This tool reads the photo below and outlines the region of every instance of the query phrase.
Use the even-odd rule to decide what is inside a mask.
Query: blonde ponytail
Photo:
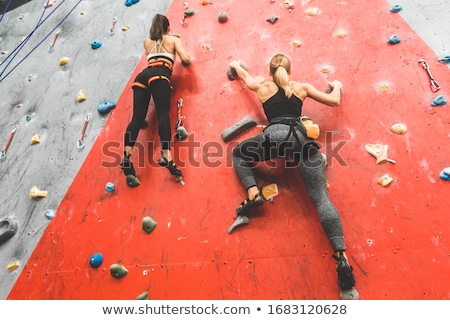
[[[285,91],[285,95],[289,98],[292,96],[293,92],[292,88],[289,82],[290,60],[286,56],[281,54],[276,54],[272,59],[270,63],[270,71],[272,75],[274,82]]]

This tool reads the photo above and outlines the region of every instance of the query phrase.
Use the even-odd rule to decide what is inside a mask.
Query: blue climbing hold
[[[107,192],[111,192],[115,190],[115,186],[112,182],[108,182],[106,185],[105,189]]]
[[[130,6],[134,4],[139,2],[141,0],[125,0],[124,4],[127,6]]]
[[[95,40],[91,42],[91,45],[92,49],[97,49],[101,47],[102,45],[101,41]]]
[[[115,102],[109,101],[105,101],[97,106],[97,109],[99,113],[104,114],[109,112],[115,108],[116,106]]]
[[[55,215],[54,212],[54,210],[48,209],[47,209],[44,214],[46,218],[47,217],[49,219],[53,219]]]
[[[389,10],[390,12],[397,13],[401,11],[402,10],[402,6],[400,5],[393,5]]]
[[[389,44],[398,44],[400,41],[400,39],[398,35],[395,34],[391,36],[388,41]]]
[[[438,62],[443,63],[449,63],[450,61],[450,55],[446,55],[448,56],[442,56],[438,58]]]
[[[442,95],[440,95],[436,97],[431,104],[431,106],[441,106],[446,104],[446,100],[444,96]]]
[[[103,261],[103,257],[101,253],[95,253],[91,255],[90,259],[90,263],[91,267],[95,268],[99,267],[102,263]]]
[[[450,167],[448,167],[444,169],[440,172],[440,175],[439,175],[441,179],[445,180],[449,180],[450,182]]]

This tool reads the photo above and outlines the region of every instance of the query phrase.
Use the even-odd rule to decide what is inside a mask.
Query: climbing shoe
[[[168,160],[163,154],[162,150],[161,152],[161,155],[159,159],[158,158],[158,163],[159,165],[168,169],[171,175],[178,176],[182,176],[182,172],[181,171],[174,162],[173,160],[169,161]]]
[[[257,193],[253,199],[246,198],[244,202],[242,202],[240,206],[236,209],[236,213],[239,215],[247,215],[250,211],[254,207],[262,205],[264,201],[263,195],[261,193]]]
[[[352,288],[356,284],[354,275],[353,274],[353,269],[349,264],[343,252],[344,251],[340,251],[333,255],[333,258],[337,260],[338,286],[343,290],[347,290]]]

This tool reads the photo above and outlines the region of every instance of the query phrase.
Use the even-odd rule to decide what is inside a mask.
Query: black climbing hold
[[[156,228],[157,224],[156,220],[155,222],[151,217],[144,217],[142,221],[142,229],[148,234],[149,234]]]
[[[272,23],[270,24],[274,24],[278,18],[278,17],[273,15],[271,16],[270,17],[266,19],[266,21]]]

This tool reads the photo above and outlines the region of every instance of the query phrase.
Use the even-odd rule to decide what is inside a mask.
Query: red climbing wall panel
[[[341,214],[350,261],[354,268],[361,299],[448,299],[450,283],[445,275],[450,267],[448,200],[449,182],[439,179],[439,172],[450,164],[447,151],[450,128],[448,106],[432,107],[431,102],[438,94],[431,91],[427,75],[417,62],[420,57],[428,61],[435,77],[442,84],[450,83],[448,68],[437,62],[437,57],[397,14],[389,13],[389,4],[383,0],[338,2],[329,0],[299,1],[291,12],[279,1],[215,1],[206,6],[195,0],[188,3],[196,14],[187,18],[187,26],[181,27],[184,1],[174,0],[168,12],[173,32],[180,35],[195,61],[188,69],[177,63],[172,82],[174,87],[172,121],[176,119],[176,100],[183,98],[184,124],[191,137],[182,142],[175,141],[176,162],[183,168],[185,185],[174,182],[167,172],[155,163],[159,152],[159,144],[154,151],[147,142],[157,140],[154,109],[148,115],[149,128],[141,131],[139,141],[143,148],[136,148],[134,159],[141,185],[134,189],[128,188],[119,166],[122,149],[122,135],[131,116],[132,94],[129,83],[146,64],[143,58],[130,80],[98,138],[8,298],[13,299],[133,299],[146,290],[152,299],[339,299],[339,292],[331,249],[295,168],[283,169],[281,160],[258,166],[257,173],[260,184],[276,182],[281,192],[272,204],[268,202],[254,211],[250,224],[229,235],[225,231],[233,221],[235,208],[246,196],[230,164],[230,153],[234,143],[261,131],[257,126],[228,143],[223,143],[219,135],[226,128],[246,116],[252,116],[264,125],[262,111],[253,94],[244,88],[240,81],[228,81],[225,72],[228,62],[236,58],[244,61],[252,74],[268,76],[268,62],[275,53],[285,53],[292,59],[292,78],[325,89],[327,80],[340,79],[344,84],[344,95],[340,106],[332,108],[307,100],[303,111],[321,125],[320,142],[329,159],[328,178],[330,196]],[[376,164],[363,146],[373,143],[389,144],[389,157],[397,163]],[[122,263],[130,271],[122,280],[111,277],[108,267],[114,263]],[[141,220],[149,215],[159,224],[150,235],[142,231]],[[97,270],[89,266],[89,256],[96,252],[103,253],[104,262]],[[401,135],[390,132],[390,126],[396,122],[407,124],[408,133]],[[386,172],[395,180],[384,188],[376,182]],[[388,37],[398,34],[402,40],[398,45],[387,45]],[[223,10],[230,17],[226,23],[218,23],[217,16]],[[116,189],[112,194],[105,191],[106,182],[114,182]],[[348,32],[343,38],[335,35],[340,28]],[[309,8],[318,8],[318,15],[306,14]],[[278,17],[274,24],[265,20],[272,16]],[[293,45],[293,40],[301,40],[300,48]],[[439,94],[449,95],[444,85]],[[323,72],[325,65],[331,67],[328,73]]]

